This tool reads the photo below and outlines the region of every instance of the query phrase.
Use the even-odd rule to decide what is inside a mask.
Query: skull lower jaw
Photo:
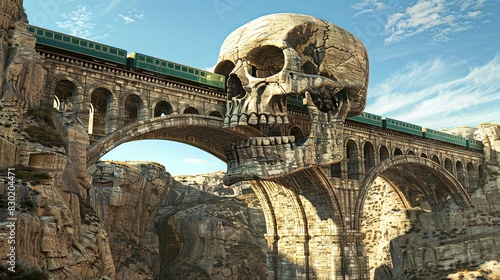
[[[310,107],[311,129],[307,140],[301,144],[295,143],[295,136],[253,137],[240,142],[231,144],[226,147],[226,155],[228,168],[223,182],[228,185],[241,181],[262,179],[267,180],[280,177],[297,171],[316,166],[332,164],[340,161],[343,157],[343,152],[341,148],[343,145],[343,137],[344,117],[337,115],[334,117],[319,111],[315,108]]]

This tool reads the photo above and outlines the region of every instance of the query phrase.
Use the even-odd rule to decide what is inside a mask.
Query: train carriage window
[[[197,70],[195,70],[195,74],[198,75],[199,75],[199,71]]]
[[[160,61],[159,60],[155,60],[155,65],[160,65]]]
[[[86,41],[80,41],[80,45],[84,47],[88,47],[86,46],[88,45]]]
[[[205,72],[201,72],[201,76],[205,76],[207,74]]]
[[[37,35],[39,35],[43,36],[44,35],[43,30],[38,29],[37,31]]]
[[[46,31],[45,33],[45,37],[48,37],[53,38],[54,34],[53,32]]]
[[[101,46],[100,45],[96,45],[95,49],[99,51],[101,50]]]
[[[189,73],[194,74],[194,70],[192,69],[188,69],[188,71]]]
[[[110,50],[111,55],[112,54],[117,55],[118,53],[118,51],[116,49],[112,48]]]
[[[62,40],[62,35],[60,34],[56,34],[55,33],[54,38],[58,40]]]
[[[89,48],[94,48],[94,44],[89,42]]]
[[[119,57],[120,56],[126,56],[126,55],[125,51],[121,50],[118,52]]]
[[[161,65],[162,67],[166,67],[167,63],[163,61]]]
[[[146,57],[146,60],[145,61],[152,64],[153,63],[153,59],[150,57]]]
[[[102,49],[102,51],[108,53],[106,52],[110,52],[109,51],[108,47],[103,46]]]
[[[76,44],[80,45],[79,44],[79,40],[75,38],[72,38],[71,43]]]
[[[187,72],[187,68],[186,67],[182,67],[182,70],[180,71]]]
[[[179,65],[175,65],[174,67],[176,70],[180,70],[180,66]]]

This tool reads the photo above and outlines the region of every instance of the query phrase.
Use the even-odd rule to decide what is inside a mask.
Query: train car
[[[207,86],[212,88],[221,89],[225,89],[225,76],[207,71],[157,58],[136,52],[131,54],[128,60],[127,67],[131,70],[138,70],[151,73],[157,75],[167,76],[171,78],[188,81]]]
[[[289,109],[293,109],[301,111],[305,111],[304,105],[303,102],[304,97],[299,95],[289,95],[287,101],[287,105]]]
[[[468,138],[466,139],[467,143],[467,147],[472,149],[481,150],[482,152],[483,148],[483,145],[481,141],[476,140]]]
[[[437,140],[457,145],[463,146],[467,146],[467,142],[465,137],[454,135],[431,129],[427,128],[424,128],[423,130],[425,138]]]
[[[420,126],[405,122],[389,118],[388,118],[383,117],[382,120],[383,124],[383,128],[393,130],[410,134],[422,137],[423,135],[422,127]]]
[[[48,50],[56,50],[60,53],[75,57],[112,64],[121,67],[125,68],[127,60],[127,51],[123,49],[118,48],[81,38],[38,27],[37,26],[29,25],[29,31],[36,36],[36,47]]]
[[[362,112],[361,114],[357,116],[349,117],[348,119],[356,122],[374,126],[379,127],[383,127],[382,117],[377,115],[365,112]]]

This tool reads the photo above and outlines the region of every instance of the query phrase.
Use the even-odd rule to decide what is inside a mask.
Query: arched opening
[[[388,147],[386,147],[382,145],[379,150],[380,158],[380,160],[381,162],[389,158],[390,157],[389,152],[387,148]]]
[[[143,107],[143,103],[140,97],[134,94],[133,94],[126,96],[124,107],[124,125],[126,125],[135,122],[140,119],[139,118]]]
[[[413,151],[409,150],[408,152],[408,156],[409,155],[415,156],[415,153]]]
[[[407,234],[421,227],[419,213],[433,212],[444,208],[449,205],[453,207],[470,207],[470,200],[462,187],[458,183],[456,179],[435,162],[421,157],[411,157],[407,155],[393,158],[386,160],[384,165],[379,165],[366,175],[357,208],[360,213],[360,228],[365,236],[363,243],[369,262],[371,277],[370,279],[374,279],[374,274],[385,268],[392,274],[393,265],[401,264],[402,257],[406,266],[413,264],[401,253],[402,247],[397,244],[404,244],[408,238]],[[391,261],[394,255],[398,256],[398,262]],[[398,267],[398,271],[402,271],[406,268]],[[439,237],[435,237],[437,243]]]
[[[432,157],[432,161],[437,162],[435,163],[440,164],[440,162],[439,158],[435,155]]]
[[[332,164],[331,167],[331,177],[336,178],[341,178],[341,162],[337,162],[339,163]]]
[[[464,168],[463,164],[459,161],[458,162],[457,160],[456,165],[457,178],[460,183],[463,187],[466,187],[466,183],[465,179]]]
[[[63,80],[58,82],[55,88],[54,97],[54,104],[55,106],[57,102],[58,107],[56,107],[56,109],[61,110],[71,111],[73,110],[74,98],[75,97],[77,93],[77,89],[75,85],[71,82],[66,80]]]
[[[165,116],[172,114],[173,110],[171,104],[165,101],[161,101],[157,103],[154,109],[154,117],[158,117]]]
[[[217,117],[219,118],[223,118],[222,114],[220,112],[216,111],[211,111],[213,112],[210,112],[209,116]]]
[[[425,153],[421,153],[420,157],[421,156],[423,158],[427,158],[427,155]]]
[[[395,155],[393,156],[403,155],[403,151],[402,153],[401,149],[397,148],[395,149],[393,154]]]
[[[185,109],[183,113],[184,114],[199,114],[198,110],[193,107],[189,107]]]
[[[110,121],[112,113],[111,110],[112,98],[112,94],[107,90],[103,88],[98,88],[92,92],[91,97],[91,105],[93,109],[93,115],[92,119],[93,125],[92,134],[98,136],[105,136],[106,132],[110,130]]]
[[[347,154],[348,172],[348,179],[359,179],[359,157],[358,148],[356,144],[353,140],[349,140],[347,143],[346,150]]]
[[[290,131],[290,135],[295,137],[295,142],[297,143],[301,143],[305,140],[304,137],[303,133],[300,128],[296,127],[293,127]]]
[[[452,174],[453,174],[453,170],[452,163],[450,159],[446,158],[445,161],[445,169]]]
[[[467,172],[469,187],[469,193],[473,193],[474,192],[479,188],[478,183],[478,177],[476,172],[472,163],[469,162],[467,165]]]
[[[371,168],[375,166],[375,154],[373,146],[370,142],[366,142],[364,145],[363,149],[365,168],[365,172],[368,172]]]
[[[90,102],[89,107],[89,112],[88,129],[88,134],[93,134],[93,127],[94,113],[94,109],[92,104]]]

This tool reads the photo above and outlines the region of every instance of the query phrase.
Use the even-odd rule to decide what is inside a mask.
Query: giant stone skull
[[[357,38],[345,30],[323,20],[310,16],[295,14],[273,14],[258,18],[242,26],[230,34],[222,44],[215,72],[227,75],[227,107],[224,126],[229,127],[248,125],[258,127],[273,125],[285,126],[289,124],[287,100],[295,96],[303,96],[311,122],[311,128],[307,140],[302,144],[293,143],[293,137],[272,137],[267,140],[259,137],[231,145],[227,148],[228,168],[226,183],[249,179],[267,179],[283,175],[296,170],[313,166],[331,164],[341,160],[343,153],[343,123],[347,117],[359,114],[365,108],[368,79],[368,59],[365,47]]]

